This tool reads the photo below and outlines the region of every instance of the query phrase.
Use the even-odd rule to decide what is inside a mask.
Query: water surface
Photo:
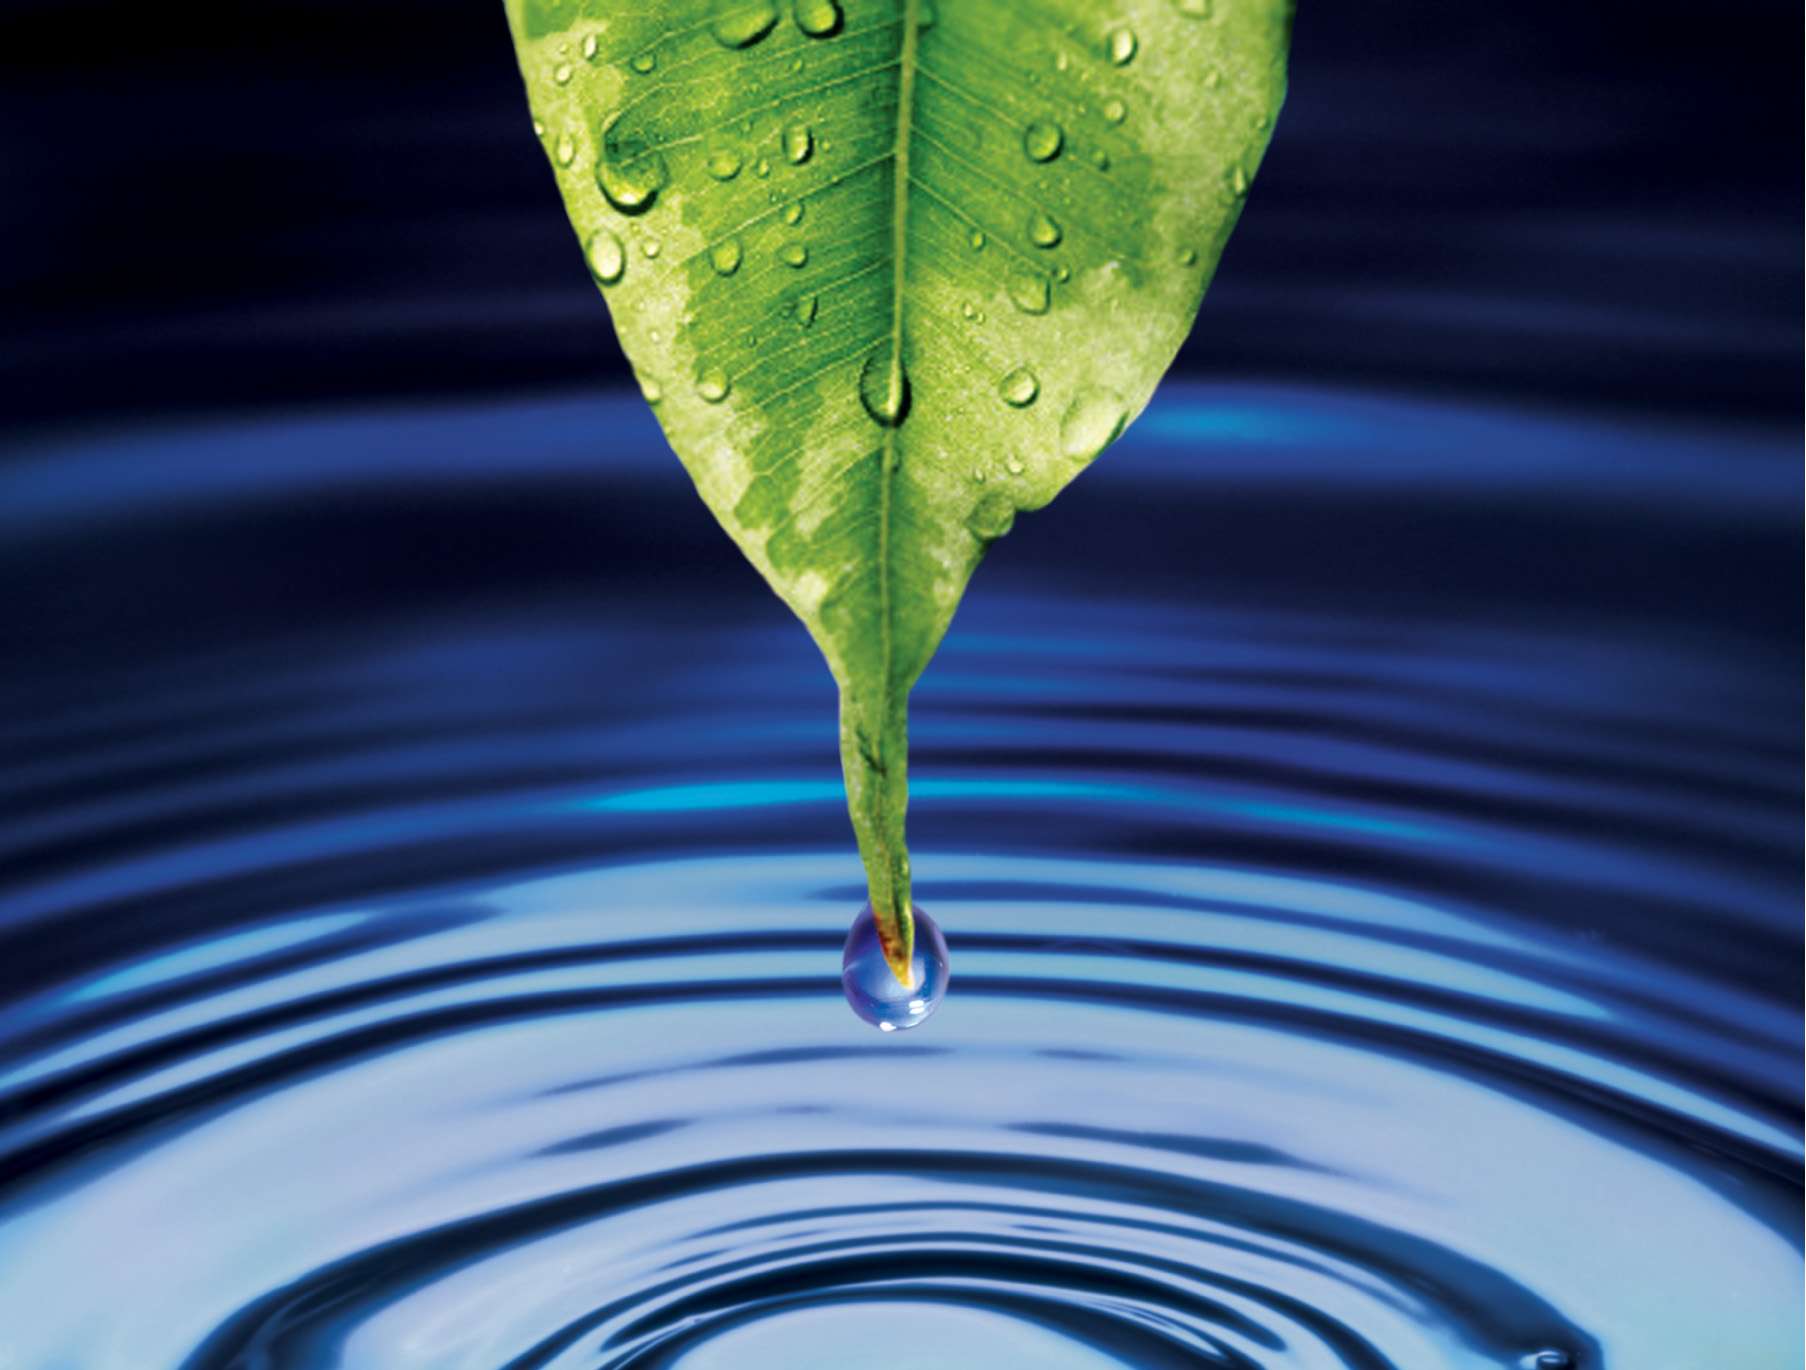
[[[920,899],[949,935],[954,987],[930,1023],[888,1038],[853,1018],[840,994],[840,945],[864,894],[838,784],[831,682],[806,638],[710,524],[636,398],[322,412],[46,439],[7,469],[0,528],[9,591],[0,840],[0,1365],[56,1370],[234,1367],[1261,1367],[1781,1367],[1800,1363],[1798,484],[1788,432],[1294,388],[1176,387],[1069,495],[998,545],[915,699],[912,821]]]

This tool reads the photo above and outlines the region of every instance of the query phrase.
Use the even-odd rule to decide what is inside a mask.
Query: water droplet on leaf
[[[713,178],[720,181],[727,181],[736,177],[742,168],[742,158],[736,150],[727,146],[717,146],[708,153],[705,166]]]
[[[863,406],[874,421],[884,427],[898,427],[907,416],[910,400],[910,386],[907,374],[900,361],[893,365],[893,346],[888,340],[868,355],[860,373],[859,390]]]
[[[1127,408],[1119,395],[1105,386],[1081,391],[1061,420],[1061,454],[1074,462],[1090,463],[1120,434],[1128,419]]]
[[[914,940],[909,985],[899,980],[886,961],[874,914],[868,904],[851,926],[843,951],[843,991],[856,1016],[884,1031],[898,1031],[917,1026],[931,1014],[944,997],[949,979],[949,961],[946,940],[935,922],[919,908],[914,908]]]
[[[1028,223],[1028,236],[1034,245],[1046,249],[1050,249],[1058,245],[1062,239],[1062,231],[1059,225],[1049,216],[1043,212],[1037,211],[1031,214]]]
[[[809,37],[820,38],[831,36],[839,30],[843,21],[842,11],[836,0],[794,0],[793,17],[798,28]]]
[[[575,72],[572,64],[565,62],[557,65],[554,69],[552,74],[555,82],[560,85],[568,84]]]
[[[697,380],[697,391],[701,398],[710,403],[721,403],[731,391],[731,383],[725,372],[719,366],[709,366],[699,373]]]
[[[633,71],[642,75],[649,74],[656,69],[657,61],[656,54],[649,50],[632,57],[630,64]]]
[[[748,47],[764,38],[776,24],[779,16],[776,4],[769,0],[730,0],[729,4],[719,5],[710,29],[717,40],[724,46],[737,49]]]
[[[568,133],[562,133],[555,144],[554,155],[559,167],[569,167],[575,159],[576,149],[574,141]]]
[[[620,238],[609,228],[601,228],[590,238],[586,247],[586,259],[590,270],[595,278],[603,284],[614,284],[623,277],[626,264],[626,254]]]
[[[1101,111],[1105,119],[1112,124],[1119,124],[1123,122],[1127,113],[1127,106],[1122,100],[1115,97],[1105,100]]]
[[[1009,372],[1000,383],[999,392],[1004,401],[1013,407],[1022,408],[1034,403],[1039,394],[1039,380],[1030,369],[1023,365]]]
[[[806,245],[799,243],[791,243],[786,245],[779,251],[779,258],[786,265],[794,269],[799,269],[806,265],[809,259],[809,253]]]
[[[1111,63],[1118,66],[1127,65],[1134,57],[1138,49],[1138,40],[1133,30],[1125,26],[1112,29],[1106,37],[1106,54]]]
[[[784,222],[790,226],[795,226],[801,223],[804,216],[804,205],[799,202],[793,202],[784,209],[782,217]]]
[[[657,405],[662,399],[662,389],[656,380],[641,376],[639,380],[640,388],[643,398],[650,404]]]
[[[805,124],[795,123],[784,128],[782,139],[785,158],[793,165],[800,165],[808,160],[813,150],[814,142],[811,129]]]
[[[1008,289],[1011,300],[1021,312],[1033,315],[1045,314],[1050,306],[1050,289],[1046,277],[1024,273],[1016,273],[1011,276]]]
[[[666,169],[662,158],[655,152],[644,152],[633,148],[611,149],[605,133],[603,156],[598,160],[596,178],[598,185],[608,202],[623,214],[634,215],[646,212],[652,207],[659,191],[666,183]]]
[[[1212,11],[1212,0],[1173,0],[1174,7],[1178,13],[1187,18],[1198,19],[1208,18]]]
[[[1028,125],[1025,131],[1023,145],[1026,153],[1030,159],[1039,162],[1050,161],[1058,155],[1064,143],[1063,131],[1057,124],[1047,120],[1037,120]]]
[[[986,234],[982,230],[974,229],[969,236],[969,242],[974,250],[981,250],[985,247],[987,240]]]
[[[818,296],[811,294],[798,300],[795,309],[795,316],[800,326],[806,328],[812,324],[818,314]]]
[[[581,45],[581,52],[586,61],[595,61],[599,52],[599,41],[595,32],[585,35]]]
[[[711,251],[711,259],[714,269],[719,275],[726,276],[734,274],[740,266],[743,256],[741,243],[737,237],[731,237],[717,244]]]

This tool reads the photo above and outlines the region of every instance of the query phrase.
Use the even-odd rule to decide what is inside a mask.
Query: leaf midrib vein
[[[908,205],[910,189],[910,142],[914,119],[913,103],[917,64],[919,0],[904,0],[899,66],[897,128],[893,172],[893,279],[889,369],[886,383],[888,403],[901,403],[905,381],[903,351],[908,232]],[[898,464],[897,446],[901,424],[894,422],[886,428],[879,464],[878,574],[881,684],[878,726],[880,738],[890,722],[894,636],[892,620],[890,543],[893,473]]]

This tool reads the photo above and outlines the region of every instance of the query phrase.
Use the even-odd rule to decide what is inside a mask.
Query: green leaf
[[[905,979],[913,938],[905,830],[907,696],[943,636],[975,565],[1021,511],[1045,505],[1140,413],[1185,336],[1254,175],[1283,96],[1292,0],[791,0],[640,0],[506,0],[532,110],[564,200],[646,396],[710,510],[816,639],[839,686],[841,750],[850,809],[888,959]]]

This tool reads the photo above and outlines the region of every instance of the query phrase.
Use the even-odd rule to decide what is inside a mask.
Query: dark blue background
[[[0,378],[10,428],[90,421],[149,411],[215,411],[282,401],[558,387],[624,374],[613,337],[565,224],[528,122],[499,1],[160,5],[41,0],[0,9]],[[1800,398],[1800,7],[1791,0],[1618,4],[1541,0],[1491,6],[1426,0],[1304,0],[1297,26],[1291,97],[1259,185],[1181,365],[1194,374],[1478,390],[1771,418],[1797,416]]]

